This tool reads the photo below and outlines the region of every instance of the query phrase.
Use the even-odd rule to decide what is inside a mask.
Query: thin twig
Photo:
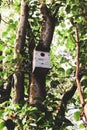
[[[79,69],[80,71],[79,66],[80,63],[79,60],[80,49],[79,36],[77,24],[74,24],[75,31],[76,39],[76,74],[75,74],[77,86],[78,91],[81,103],[83,105],[85,101],[84,100],[81,89],[81,84],[79,78]]]
[[[1,18],[1,22],[2,21],[6,24],[10,24],[8,22]]]

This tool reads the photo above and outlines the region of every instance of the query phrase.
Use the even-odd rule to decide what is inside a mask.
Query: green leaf
[[[52,80],[50,84],[52,85],[50,86],[54,88],[59,84],[61,83],[57,80]]]
[[[43,119],[44,116],[45,118],[45,113],[44,112],[42,113],[41,114],[37,121],[38,122],[42,119]]]
[[[36,112],[38,110],[37,107],[33,107],[31,108],[30,109],[31,112]]]
[[[6,31],[2,33],[2,37],[7,37],[5,36],[9,33]]]
[[[64,68],[60,67],[59,69],[58,67],[58,71],[65,73],[63,72],[65,72]]]
[[[5,125],[4,121],[0,120],[0,130],[4,130],[2,129],[6,126]]]
[[[4,59],[4,56],[0,56],[0,61]]]
[[[66,70],[66,75],[70,75],[73,71],[73,68],[70,68]]]
[[[81,80],[82,85],[86,85],[87,83],[87,76],[83,76]]]
[[[66,10],[67,13],[70,13],[70,5],[67,5]]]
[[[80,111],[78,111],[74,113],[74,118],[76,121],[80,120]]]
[[[4,112],[4,110],[0,110],[0,116],[1,118]]]
[[[1,43],[0,44],[0,51],[3,51],[4,47],[5,49],[5,44]]]
[[[79,128],[84,130],[84,126],[82,122],[79,127]],[[86,129],[85,128],[85,130],[86,130]]]

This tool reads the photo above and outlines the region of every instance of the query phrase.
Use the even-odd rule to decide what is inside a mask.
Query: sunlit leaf
[[[76,121],[80,120],[80,113],[81,115],[80,111],[78,111],[74,113],[74,118]]]
[[[4,121],[0,120],[0,130],[4,130],[2,129],[6,126],[5,125]]]
[[[70,68],[66,70],[66,75],[68,75],[72,74],[73,70],[73,68]]]

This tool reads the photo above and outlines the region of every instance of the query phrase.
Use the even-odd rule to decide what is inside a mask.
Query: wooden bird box
[[[36,68],[44,68],[49,69],[50,67],[50,56],[49,52],[40,51],[34,50],[33,55],[33,72],[34,72]]]

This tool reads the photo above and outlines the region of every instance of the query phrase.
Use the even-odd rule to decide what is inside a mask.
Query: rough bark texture
[[[77,86],[80,99],[82,105],[84,102],[84,101],[81,89],[81,84],[79,78],[79,70],[80,72],[79,64],[80,64],[79,60],[80,52],[80,48],[79,37],[77,25],[75,23],[74,27],[75,27],[76,41],[76,76],[75,74]]]
[[[60,114],[62,116],[66,115],[65,114],[66,107],[69,101],[73,96],[77,88],[75,85],[73,85],[70,90],[66,91],[63,96],[62,99],[60,107],[58,114]]]
[[[11,75],[8,77],[7,78],[3,84],[2,82],[2,85],[0,87],[0,103],[3,103],[5,101],[10,100],[8,99],[12,97],[10,97],[11,90],[13,83],[12,82],[13,76]]]
[[[15,67],[14,82],[14,103],[20,103],[18,102],[23,101],[24,97],[24,76],[23,67],[22,69],[23,62],[22,57],[24,53],[24,44],[25,42],[26,28],[28,16],[28,7],[24,1],[25,0],[22,0],[21,5],[21,11],[20,22],[18,28],[17,36],[15,44],[15,47],[14,58],[17,59],[17,63]]]
[[[68,102],[70,101],[74,94],[77,88],[77,87],[78,86],[74,85],[69,89],[71,90],[66,91],[63,96],[61,102],[58,112],[57,116],[56,116],[53,130],[55,130],[59,127],[61,127],[66,120],[65,117],[65,113]],[[68,120],[67,120],[68,122],[70,121]]]
[[[44,100],[46,95],[45,86],[45,81],[46,83],[45,76],[40,75],[36,74],[37,75],[33,74],[32,74],[31,78],[30,91],[30,104],[37,104]]]
[[[55,18],[51,16],[51,12],[50,11],[45,4],[42,4],[41,8],[41,12],[43,20],[42,23],[42,27],[40,39],[40,42],[36,48],[36,49],[42,51],[40,50],[44,51],[48,51],[47,52],[50,50],[50,46],[52,41],[54,31],[55,23]]]
[[[12,77],[14,76],[11,75],[7,77],[5,76],[3,76],[2,84],[0,84],[0,103],[4,103],[2,102],[9,100],[11,91],[12,83]],[[1,73],[5,70],[3,69],[7,69],[3,66],[5,65],[4,60],[1,60],[0,63],[0,71]],[[2,50],[1,52],[0,50],[0,56],[4,55],[3,54]]]
[[[2,60],[0,60],[0,72],[2,72]],[[0,56],[2,56],[2,51],[0,51]]]
[[[41,12],[43,20],[42,21],[42,28],[40,37],[40,41],[36,48],[35,49],[39,51],[44,51],[49,52],[50,50],[50,46],[51,44],[54,31],[55,24],[54,26],[54,24],[55,18],[51,16],[50,11],[45,4],[42,4],[41,7]],[[45,85],[46,81],[46,77],[48,70],[49,69],[39,68],[34,72],[32,73],[31,78],[30,90],[29,103],[32,104],[39,104],[45,99],[46,95]]]

